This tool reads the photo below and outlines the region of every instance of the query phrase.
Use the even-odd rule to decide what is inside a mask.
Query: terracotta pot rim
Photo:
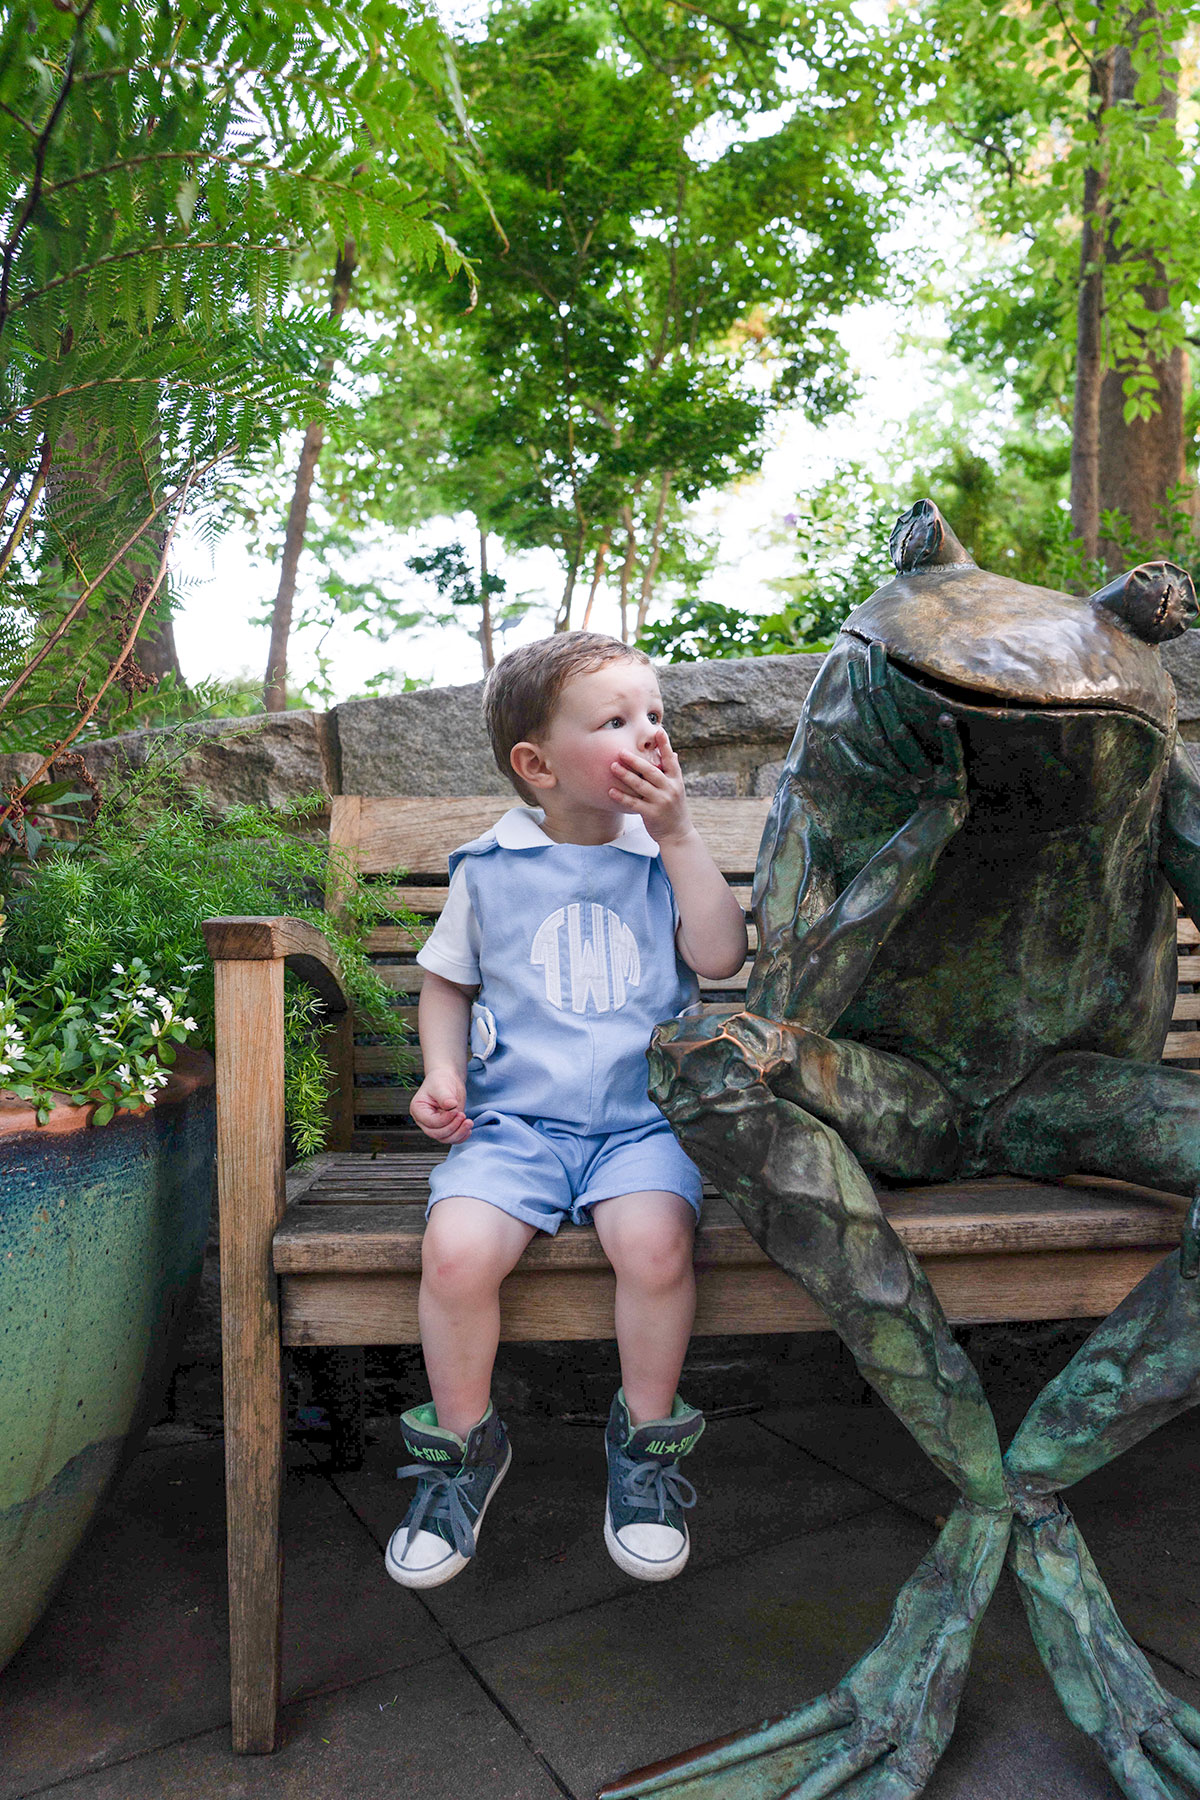
[[[27,1133],[48,1136],[70,1135],[93,1128],[92,1121],[101,1101],[80,1106],[66,1101],[56,1102],[46,1123],[39,1126],[36,1109],[28,1101],[0,1090],[0,1139]],[[160,1091],[155,1106],[117,1111],[106,1130],[118,1127],[124,1122],[143,1119],[151,1113],[184,1102],[214,1082],[216,1065],[208,1051],[184,1047],[176,1050],[176,1063],[168,1072],[169,1080]]]

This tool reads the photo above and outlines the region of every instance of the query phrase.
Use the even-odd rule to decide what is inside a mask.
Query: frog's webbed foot
[[[959,1503],[934,1546],[900,1592],[884,1635],[829,1693],[781,1719],[628,1776],[602,1791],[600,1800],[632,1800],[657,1795],[666,1800],[906,1800],[921,1794],[951,1735],[977,1627],[1004,1564],[1010,1514]]]
[[[1059,1500],[1028,1503],[1014,1523],[1009,1555],[1037,1646],[1071,1722],[1094,1741],[1127,1800],[1176,1800],[1177,1795],[1200,1795],[1200,1713],[1171,1695],[1159,1684],[1142,1652],[1129,1636],[1068,1510]]]

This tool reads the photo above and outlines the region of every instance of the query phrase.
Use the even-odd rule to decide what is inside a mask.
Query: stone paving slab
[[[660,1592],[643,1592],[474,1648],[472,1660],[576,1796],[582,1797],[627,1770],[783,1712],[827,1689],[880,1632],[896,1590],[929,1545],[930,1531],[889,1509],[714,1569],[689,1574]],[[1015,1593],[1003,1585],[984,1624],[955,1739],[926,1792],[928,1800],[1120,1800],[1098,1756],[1067,1722],[1035,1653]],[[1159,1667],[1161,1677],[1192,1700],[1198,1687]],[[723,1800],[723,1777],[694,1800]],[[781,1793],[796,1776],[784,1766],[773,1792]]]
[[[379,1678],[288,1707],[283,1718],[285,1745],[274,1757],[233,1757],[226,1729],[209,1732],[53,1788],[53,1800],[561,1800],[564,1792],[458,1658],[445,1655],[405,1672],[402,1679]]]
[[[293,1450],[287,1500],[286,1693],[278,1757],[236,1759],[228,1746],[221,1445],[176,1442],[142,1453],[105,1509],[95,1538],[35,1636],[0,1679],[0,1800],[305,1800],[588,1800],[600,1781],[790,1706],[829,1687],[881,1631],[897,1589],[932,1541],[932,1518],[946,1503],[883,1406],[824,1405],[714,1422],[694,1459],[702,1496],[693,1566],[663,1588],[633,1585],[604,1557],[598,1525],[603,1463],[599,1430],[519,1420],[515,1467],[490,1519],[480,1569],[421,1599],[383,1577],[378,1545],[397,1517],[396,1448],[386,1425],[364,1474],[331,1481],[303,1449]],[[1200,1547],[1193,1508],[1200,1466],[1200,1416],[1166,1429],[1074,1491],[1082,1524],[1136,1637],[1177,1667],[1154,1664],[1169,1689],[1200,1705]],[[1118,1800],[1096,1753],[1067,1723],[1033,1649],[1015,1590],[1004,1582],[984,1623],[955,1739],[927,1791],[928,1800]]]
[[[423,1597],[434,1617],[463,1645],[526,1627],[631,1590],[636,1584],[612,1563],[602,1541],[606,1473],[602,1428],[519,1420],[514,1424],[513,1465],[487,1516],[477,1567]],[[880,1499],[858,1483],[821,1465],[778,1435],[762,1431],[750,1417],[712,1423],[684,1467],[698,1490],[691,1567],[699,1567],[807,1532],[878,1507]],[[406,1509],[414,1484],[395,1481],[394,1469],[406,1461],[397,1420],[377,1422],[378,1436],[362,1472],[333,1479],[382,1548]]]
[[[815,1402],[793,1407],[768,1408],[756,1416],[760,1426],[809,1452],[813,1458],[887,1499],[906,1502],[921,1493],[932,1510],[945,1512],[955,1499],[955,1490],[936,1470],[896,1416],[876,1397],[863,1403]]]
[[[101,1513],[95,1531],[40,1625],[0,1678],[0,1800],[14,1800],[73,1774],[221,1724],[229,1720],[223,1453],[220,1441],[145,1452],[135,1459]],[[284,1694],[290,1696],[336,1685],[444,1652],[444,1640],[416,1599],[382,1577],[375,1545],[303,1452],[292,1451],[285,1491]]]

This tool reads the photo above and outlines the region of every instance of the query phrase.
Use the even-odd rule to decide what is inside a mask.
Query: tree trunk
[[[571,612],[575,587],[577,582],[580,564],[582,559],[586,524],[581,519],[575,542],[571,550],[563,592],[553,629],[555,633],[571,630]]]
[[[490,596],[488,589],[487,543],[487,530],[481,526],[479,532],[480,595],[481,603],[480,642],[485,675],[493,667],[495,661]]]
[[[584,612],[581,629],[586,631],[590,629],[593,610],[611,546],[609,541],[606,537],[601,543],[598,549]]]
[[[655,521],[648,560],[644,569],[640,588],[636,619],[635,640],[644,627],[661,558],[663,532],[666,508],[673,482],[673,469],[662,471]]]
[[[139,637],[137,645],[137,659],[144,673],[157,683],[165,674],[172,673],[179,685],[183,685],[182,669],[179,663],[172,620],[170,618],[160,621],[148,621]]]
[[[272,612],[270,647],[264,684],[264,708],[269,714],[286,710],[287,656],[299,559],[303,548],[314,474],[324,440],[324,425],[317,421],[307,426],[286,526],[279,584]],[[355,241],[347,239],[336,262],[330,304],[330,318],[337,319],[343,314],[350,292],[357,261]]]
[[[1129,367],[1109,367],[1104,373],[1100,394],[1098,430],[1098,508],[1123,514],[1136,541],[1152,548],[1169,530],[1166,515],[1169,491],[1185,479],[1183,405],[1186,376],[1184,353],[1179,347],[1164,360],[1149,364],[1156,383],[1157,412],[1151,417],[1125,420],[1123,383]],[[1127,41],[1113,52],[1110,104],[1131,103],[1138,76],[1132,62],[1139,45],[1145,42],[1162,65],[1164,10],[1153,0],[1131,16]],[[1164,281],[1151,280],[1138,291],[1150,311],[1164,311],[1172,299]],[[1100,551],[1112,573],[1129,562],[1129,551],[1110,539],[1101,541]],[[1157,108],[1164,119],[1176,120],[1178,94],[1164,81]],[[1114,229],[1110,222],[1106,255],[1110,265],[1123,253],[1113,245]],[[1134,246],[1131,252],[1151,259],[1152,246]]]
[[[1103,211],[1104,187],[1101,163],[1104,112],[1110,102],[1111,56],[1093,62],[1089,83],[1089,115],[1098,132],[1094,166],[1085,169],[1077,321],[1077,340],[1070,478],[1071,526],[1090,562],[1098,555],[1099,515],[1099,490],[1100,400],[1103,375],[1102,317],[1103,313],[1105,234]]]

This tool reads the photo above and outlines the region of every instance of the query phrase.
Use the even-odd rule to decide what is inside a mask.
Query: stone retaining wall
[[[183,728],[181,736],[189,747],[177,765],[181,777],[222,810],[238,802],[278,803],[311,792],[447,796],[510,791],[494,765],[480,717],[481,682],[341,704],[326,713],[302,711],[238,720],[208,721]],[[795,655],[658,666],[668,724],[693,793],[707,795],[771,795],[805,697],[823,658],[818,655]],[[1200,630],[1162,648],[1178,691],[1180,737],[1200,742]],[[121,768],[138,768],[179,733],[152,729],[83,745],[87,762],[102,784]],[[36,765],[32,757],[0,756],[0,788],[27,777]]]

